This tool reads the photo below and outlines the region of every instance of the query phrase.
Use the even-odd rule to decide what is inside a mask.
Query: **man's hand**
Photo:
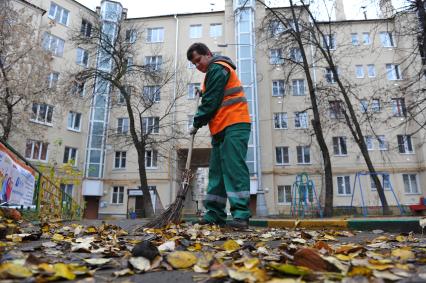
[[[198,128],[191,126],[189,130],[189,134],[191,135],[195,135],[197,133],[198,129]]]

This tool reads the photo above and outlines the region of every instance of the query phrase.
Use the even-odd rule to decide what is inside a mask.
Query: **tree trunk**
[[[419,46],[419,50],[422,60],[422,65],[425,66],[426,64],[426,15],[425,6],[424,0],[415,0],[415,8],[417,9],[417,13],[419,22],[418,40]]]
[[[147,179],[145,167],[145,149],[143,145],[138,145],[136,149],[137,149],[138,159],[138,168],[140,180],[140,183],[143,194],[143,201],[145,213],[145,217],[150,217],[154,216],[153,204],[152,203],[150,192],[149,192]]]
[[[8,141],[8,140],[12,126],[13,112],[13,108],[9,103],[7,106],[7,113],[6,122],[4,126],[3,124],[3,131],[2,138],[4,141]]]

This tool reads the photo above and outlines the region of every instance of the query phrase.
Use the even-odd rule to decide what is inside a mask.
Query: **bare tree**
[[[17,9],[13,6],[10,0],[0,2],[0,138],[7,141],[12,133],[24,132],[29,127],[23,127],[29,119],[31,112],[29,109],[34,102],[42,103],[48,100],[49,93],[53,92],[46,80],[51,72],[50,63],[51,55],[43,50],[39,34],[40,28],[36,13],[28,13],[25,8]]]
[[[173,91],[173,83],[177,83],[175,69],[172,65],[172,60],[161,55],[161,47],[150,49],[151,56],[145,58],[144,62],[139,62],[139,51],[142,47],[142,27],[128,24],[123,19],[116,25],[116,38],[111,39],[109,35],[104,32],[104,28],[101,21],[94,23],[89,34],[80,30],[74,31],[71,37],[75,45],[83,48],[94,57],[99,54],[93,61],[97,61],[99,66],[91,65],[72,74],[76,81],[95,88],[100,87],[100,82],[109,83],[112,89],[109,93],[109,107],[127,117],[129,122],[128,129],[110,127],[108,131],[109,143],[124,146],[133,146],[137,153],[139,179],[144,197],[145,216],[149,217],[154,214],[150,193],[148,187],[146,168],[146,158],[147,154],[161,153],[170,151],[175,140],[181,137],[182,132],[176,130],[174,119],[176,104],[182,93],[182,88],[175,87]],[[110,70],[106,71],[101,67],[103,63],[112,64]]]

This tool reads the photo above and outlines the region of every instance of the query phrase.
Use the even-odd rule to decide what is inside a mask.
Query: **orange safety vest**
[[[244,94],[242,85],[237,75],[235,70],[228,64],[222,61],[217,61],[213,64],[219,64],[225,67],[230,73],[230,77],[225,87],[224,91],[224,95],[221,106],[219,108],[212,119],[209,122],[209,128],[212,136],[220,132],[227,127],[234,124],[241,123],[251,123],[249,112],[247,100]],[[205,93],[205,79],[202,86],[202,92]]]

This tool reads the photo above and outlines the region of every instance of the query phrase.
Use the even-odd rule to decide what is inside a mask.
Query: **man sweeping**
[[[209,180],[206,198],[204,202],[207,212],[199,224],[216,224],[221,226],[226,223],[226,215],[225,210],[227,199],[229,199],[231,213],[234,219],[228,225],[233,228],[240,229],[246,229],[251,215],[249,208],[250,190],[249,172],[245,161],[251,129],[247,100],[244,94],[242,86],[236,72],[236,67],[229,57],[221,56],[213,56],[208,47],[202,43],[193,43],[187,51],[187,59],[193,63],[199,71],[206,74],[202,87],[201,103],[195,115],[190,134],[195,135],[199,128],[208,124],[212,138],[212,148],[209,167]]]

